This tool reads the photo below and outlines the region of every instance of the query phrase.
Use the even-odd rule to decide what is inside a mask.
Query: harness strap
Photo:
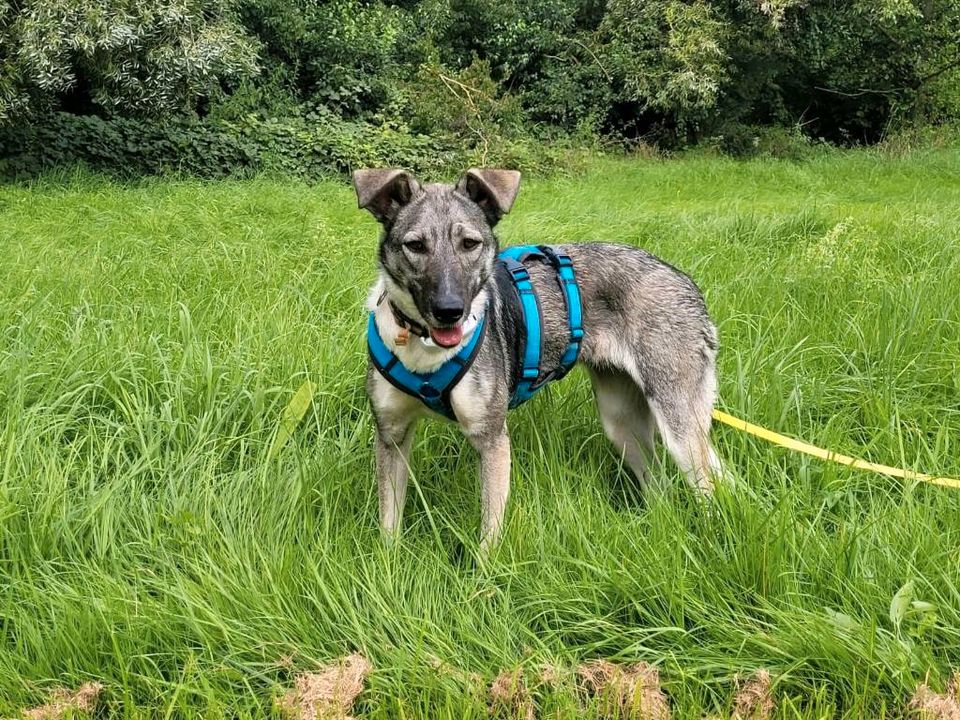
[[[524,319],[524,348],[521,360],[520,373],[509,406],[513,408],[532,397],[538,387],[541,374],[541,365],[543,345],[541,308],[530,278],[529,272],[522,262],[530,254],[526,253],[511,254],[505,251],[500,258],[511,275],[514,287],[519,298]]]
[[[572,259],[567,254],[560,252],[552,246],[540,246],[541,250],[555,267],[557,272],[557,280],[561,289],[567,314],[570,334],[570,341],[560,361],[560,366],[551,373],[551,380],[563,378],[575,365],[579,354],[584,334],[582,323],[582,305],[579,287],[576,280]]]
[[[485,313],[479,320],[469,341],[455,355],[436,370],[430,373],[417,373],[406,368],[383,341],[376,326],[375,316],[372,311],[369,315],[367,337],[369,355],[374,366],[392,385],[409,395],[420,400],[432,410],[454,421],[457,419],[450,400],[450,393],[472,364],[477,356],[486,328]]]
[[[572,260],[568,255],[551,246],[544,245],[534,246],[511,246],[501,252],[500,257],[510,273],[520,301],[525,334],[521,373],[511,398],[510,407],[514,408],[529,399],[544,385],[553,380],[563,378],[576,363],[584,334],[582,324],[582,305]],[[542,335],[542,312],[524,262],[532,259],[546,261],[555,269],[565,306],[570,334],[570,339],[558,366],[549,372],[543,372],[542,367],[543,340]]]

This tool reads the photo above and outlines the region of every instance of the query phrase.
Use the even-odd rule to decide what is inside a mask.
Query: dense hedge
[[[706,141],[732,151],[750,151],[771,127],[791,128],[788,134],[843,143],[875,142],[894,126],[953,122],[960,116],[960,0],[542,0],[46,0],[0,0],[0,148],[8,173],[77,159],[101,167],[151,172],[170,167],[208,174],[275,168],[304,175],[382,160],[420,166],[441,165],[455,158],[536,163],[557,138],[641,140],[668,148]]]
[[[453,162],[453,151],[430,137],[362,123],[348,123],[334,118],[282,120],[250,118],[244,121],[199,122],[181,119],[167,123],[125,118],[105,119],[57,112],[39,125],[26,125],[0,134],[6,146],[5,158],[0,158],[0,170],[7,176],[25,177],[57,166],[80,164],[97,169],[132,175],[175,171],[212,178],[262,171],[277,171],[296,176],[314,177],[362,166],[395,163],[426,172]]]
[[[480,61],[504,108],[524,122],[634,136],[672,145],[738,131],[742,126],[795,125],[811,137],[843,142],[872,142],[893,122],[935,122],[960,116],[960,0],[542,0],[412,0],[390,3],[355,0],[240,0],[241,18],[260,44],[260,60],[277,96],[321,103],[349,115],[378,112],[423,120],[420,100],[424,86],[436,85],[449,105],[492,94],[476,71],[464,86],[440,78],[455,77]],[[431,133],[449,130],[437,112],[420,130]]]
[[[449,136],[428,137],[396,123],[375,123],[310,113],[283,119],[249,116],[238,120],[174,118],[162,123],[154,120],[116,117],[110,119],[59,112],[44,117],[42,123],[13,125],[0,129],[0,178],[24,179],[58,167],[78,165],[126,177],[174,172],[210,178],[270,172],[306,178],[316,178],[368,166],[404,166],[426,177],[437,177],[471,165],[506,165],[540,172],[571,164],[566,143],[543,144],[533,137],[499,142],[485,154],[469,148]]]

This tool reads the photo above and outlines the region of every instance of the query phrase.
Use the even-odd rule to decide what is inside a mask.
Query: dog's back
[[[645,446],[655,424],[671,451],[697,487],[707,486],[709,470],[718,471],[718,463],[706,440],[716,393],[715,360],[718,345],[716,329],[710,319],[700,290],[688,276],[642,249],[603,242],[559,246],[573,261],[582,299],[584,336],[580,359],[590,372],[605,430],[617,446],[632,446],[639,439]],[[544,263],[532,263],[529,269],[541,307],[544,338],[543,366],[555,368],[567,344],[569,335],[564,300],[553,268]]]
[[[712,364],[717,350],[717,336],[698,288],[688,276],[644,250],[629,246],[607,243],[585,243],[559,246],[573,260],[583,304],[584,341],[579,360],[591,367],[628,369],[635,360],[646,393],[663,395],[662,384],[678,377],[701,377],[707,364]],[[564,300],[553,268],[545,263],[531,263],[528,268],[542,309],[542,326],[544,330],[544,365],[551,368],[557,364],[569,341]],[[509,287],[508,281],[498,284],[500,294]]]

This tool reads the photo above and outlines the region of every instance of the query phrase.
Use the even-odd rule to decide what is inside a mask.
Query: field
[[[512,415],[513,491],[503,545],[485,566],[478,563],[479,497],[475,455],[450,426],[425,422],[419,431],[402,543],[385,548],[378,537],[369,415],[363,391],[363,300],[373,277],[377,227],[342,181],[310,185],[271,179],[213,183],[161,180],[127,185],[76,175],[0,192],[0,718],[42,703],[52,687],[103,682],[101,713],[127,717],[266,716],[295,674],[357,651],[375,667],[355,708],[357,718],[489,718],[484,687],[503,669],[522,668],[532,688],[543,664],[557,666],[562,681],[534,690],[540,717],[599,717],[604,704],[577,696],[567,672],[586,659],[656,664],[675,717],[729,716],[736,678],[765,667],[773,674],[778,717],[901,717],[917,682],[941,690],[960,661],[960,492],[858,472],[789,453],[722,426],[715,429],[716,445],[738,481],[705,506],[694,501],[670,463],[673,491],[656,501],[644,498],[603,439],[583,372],[576,372]],[[836,451],[936,474],[960,477],[960,150],[938,150],[893,157],[874,152],[830,152],[802,163],[693,157],[675,160],[596,159],[580,175],[525,182],[516,207],[498,230],[504,244],[612,240],[644,246],[690,274],[701,285],[721,334],[720,408]],[[267,457],[283,409],[306,378],[316,385],[314,402],[288,444]]]

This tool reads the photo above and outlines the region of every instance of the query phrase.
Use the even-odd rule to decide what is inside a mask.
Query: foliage
[[[506,92],[491,78],[489,62],[475,59],[468,67],[458,73],[439,65],[422,65],[416,78],[407,87],[413,118],[413,127],[420,132],[458,137],[467,141],[469,147],[477,149],[481,164],[486,164],[492,152],[506,140],[522,136],[525,131],[524,114],[518,98]]]
[[[605,4],[572,0],[532,3],[437,0],[417,5],[417,12],[431,19],[423,31],[439,62],[452,71],[468,66],[476,56],[489,64],[491,76],[505,91],[519,98],[531,121],[552,123],[569,131],[585,125],[607,133],[651,135],[664,143],[712,137],[729,123],[799,125],[810,135],[848,142],[874,141],[892,119],[923,116],[937,121],[957,117],[960,84],[955,29],[960,23],[959,0],[890,0],[837,3],[826,0],[613,0]]]
[[[525,134],[516,137],[492,136],[466,148],[454,135],[426,135],[395,121],[347,120],[331,113],[308,112],[290,117],[271,118],[253,114],[239,118],[198,120],[186,118],[160,123],[149,119],[84,117],[61,112],[43,117],[41,122],[0,128],[0,178],[26,179],[58,167],[78,165],[125,177],[173,172],[212,178],[247,175],[259,172],[278,173],[311,179],[368,166],[404,166],[431,177],[481,163],[502,164],[532,171],[545,171],[572,162],[562,141],[545,148]]]
[[[14,3],[7,1],[0,5],[0,43],[3,78],[0,82],[0,121],[33,105],[58,105],[77,111],[145,115],[192,109],[197,99],[209,95],[220,82],[251,75],[256,69],[255,46],[233,19],[228,0],[24,0]]]
[[[623,82],[621,99],[637,102],[641,109],[671,113],[681,122],[698,118],[716,105],[722,84],[728,80],[725,49],[731,29],[714,7],[704,2],[687,3],[680,0],[649,2],[645,0],[610,0],[602,29],[608,37],[606,51]]]
[[[960,91],[960,0],[857,0],[849,3],[812,3],[806,11],[796,14],[783,33],[795,57],[792,77],[783,77],[782,99],[795,118],[803,113],[812,120],[811,131],[834,140],[877,140],[892,122],[958,118]],[[805,99],[798,90],[813,87]]]
[[[960,56],[955,28],[960,27],[959,0],[894,0],[850,2],[780,0],[776,2],[655,0],[651,2],[611,0],[604,19],[605,51],[623,89],[620,99],[635,103],[636,113],[654,113],[653,123],[664,122],[699,139],[733,123],[801,125],[809,134],[847,142],[875,141],[895,117],[958,118],[956,98],[960,89]]]
[[[0,145],[8,150],[5,160],[0,155],[0,170],[9,177],[28,177],[48,169],[77,164],[122,175],[153,174],[173,171],[213,178],[262,171],[277,171],[296,176],[311,178],[370,165],[400,165],[427,172],[452,164],[458,154],[427,136],[413,133],[401,126],[346,121],[331,114],[279,119],[252,115],[238,120],[207,122],[186,119],[164,123],[128,118],[105,119],[57,112],[40,123],[0,131]]]
[[[310,102],[348,116],[377,111],[390,103],[405,60],[404,45],[413,34],[413,16],[409,13],[381,2],[364,2],[360,0],[334,0],[323,2],[312,0],[239,0],[238,10],[245,25],[262,45],[261,57],[267,69],[277,71],[283,87],[301,102]]]
[[[549,137],[640,140],[671,148],[702,142],[734,152],[752,153],[763,128],[783,128],[811,139],[847,144],[876,142],[899,127],[951,123],[960,119],[960,0],[549,0],[539,3],[509,0],[161,0],[0,0],[0,124],[33,119],[43,125],[46,110],[124,120],[158,116],[176,132],[187,126],[218,136],[209,146],[247,146],[251,124],[290,127],[282,135],[283,157],[314,157],[314,135],[350,136],[354,128],[373,133],[372,145],[442,146],[487,163],[508,157],[520,146],[529,162],[540,163],[529,151]],[[173,154],[158,164],[185,168],[200,164]],[[351,153],[349,157],[410,157],[404,152]],[[305,147],[294,151],[292,138],[304,136]],[[219,169],[219,152],[210,161]]]

